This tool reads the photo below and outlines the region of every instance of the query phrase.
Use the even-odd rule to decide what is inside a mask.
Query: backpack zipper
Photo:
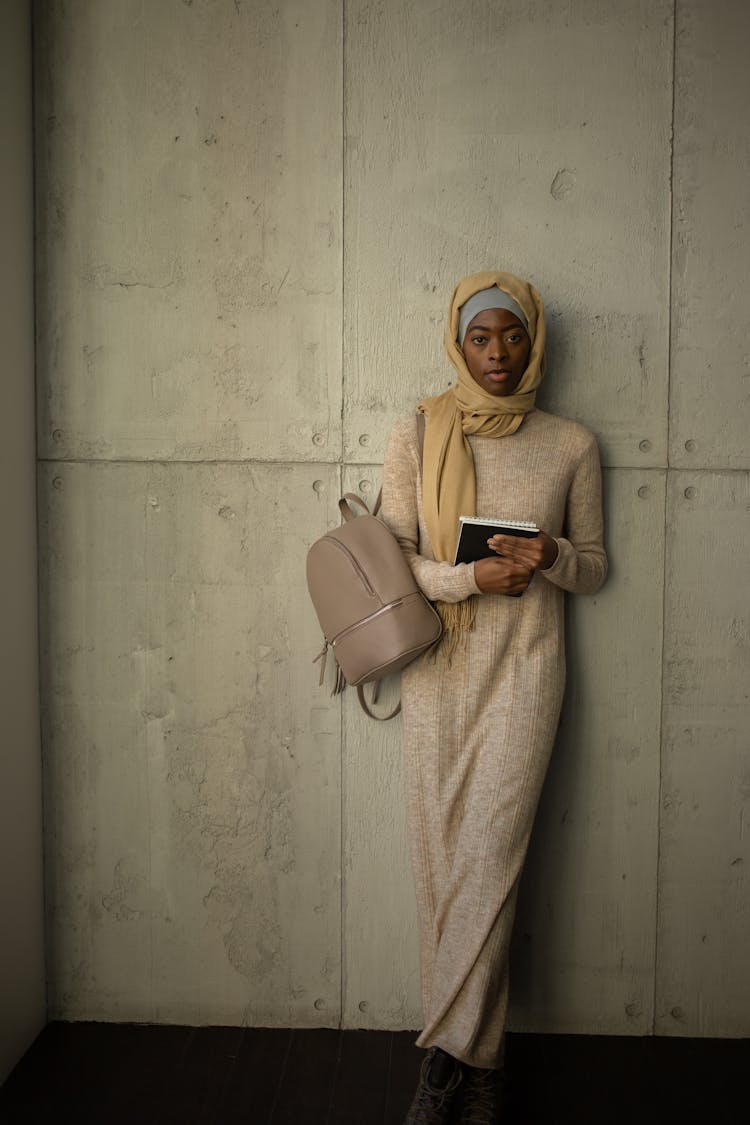
[[[350,563],[359,576],[369,595],[374,597],[377,596],[366,575],[351,552],[337,539],[333,537],[325,536],[326,540],[330,543],[334,545],[346,555]]]
[[[341,631],[337,636],[330,641],[331,647],[335,647],[338,642],[346,637],[354,631],[368,624],[379,616],[396,608],[415,596],[413,593],[403,598],[400,598],[380,608],[364,618]]]

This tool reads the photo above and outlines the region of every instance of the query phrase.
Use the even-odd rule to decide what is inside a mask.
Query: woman
[[[535,409],[535,394],[545,370],[545,323],[542,303],[534,287],[509,273],[485,272],[462,279],[453,294],[446,333],[446,350],[459,378],[449,391],[418,404],[427,421],[421,454],[416,415],[398,422],[391,435],[384,466],[382,516],[398,539],[421,590],[436,603],[445,627],[439,650],[412,663],[402,674],[402,693],[407,814],[418,909],[424,1026],[416,1044],[429,1049],[407,1123],[497,1120],[508,991],[508,953],[520,874],[557,726],[564,687],[563,592],[594,593],[605,579],[607,563],[602,541],[601,478],[596,441],[582,425]],[[489,540],[494,556],[454,567],[458,522],[460,515],[534,522],[541,531],[534,537],[497,536]]]

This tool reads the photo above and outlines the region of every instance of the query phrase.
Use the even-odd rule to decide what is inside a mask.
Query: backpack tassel
[[[332,695],[337,695],[343,692],[347,685],[344,673],[341,667],[336,662],[336,676]]]
[[[343,692],[347,685],[344,672],[334,657],[335,667],[334,680],[331,695],[334,696]],[[320,653],[314,659],[312,663],[321,662],[319,681],[319,686],[323,685],[326,671],[329,643],[324,637],[324,644]]]

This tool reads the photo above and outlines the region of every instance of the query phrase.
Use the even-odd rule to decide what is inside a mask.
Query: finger
[[[508,536],[496,536],[488,540],[488,545],[501,556],[516,563],[521,563],[533,570],[538,568],[543,553],[540,545],[537,540]]]
[[[527,566],[532,569],[536,569],[541,561],[542,553],[538,548],[531,548],[527,546],[519,546],[516,551],[511,557],[513,561]]]
[[[487,541],[489,546],[494,550],[503,555],[509,555],[514,545],[515,537],[500,535],[494,535]]]

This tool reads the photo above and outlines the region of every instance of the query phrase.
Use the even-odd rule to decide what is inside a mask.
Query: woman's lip
[[[511,374],[511,372],[505,369],[494,369],[487,372],[487,375],[491,378],[500,378],[505,377]]]

